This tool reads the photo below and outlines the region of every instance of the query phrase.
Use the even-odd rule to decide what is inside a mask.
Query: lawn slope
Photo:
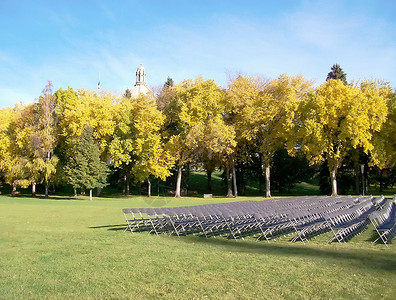
[[[193,236],[175,237],[150,235],[146,232],[138,233],[124,232],[124,219],[121,209],[125,207],[178,206],[230,201],[222,198],[209,199],[193,198],[174,199],[153,197],[149,199],[141,197],[106,199],[99,198],[89,201],[84,198],[57,198],[49,199],[0,196],[0,298],[5,299],[195,299],[394,299],[396,294],[396,251],[394,246],[372,245],[373,233],[371,227],[362,234],[343,244],[326,244],[328,236],[320,236],[306,244],[289,242],[287,237],[269,243],[252,239],[241,241],[228,240],[221,237],[206,239]],[[258,200],[263,198],[244,198]]]

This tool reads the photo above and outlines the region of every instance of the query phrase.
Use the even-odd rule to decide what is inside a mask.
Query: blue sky
[[[396,88],[396,1],[391,0],[307,1],[249,1],[234,0],[124,1],[28,1],[0,0],[0,107],[11,106],[18,102],[30,103],[39,97],[47,81],[52,80],[54,89],[72,87],[76,89],[82,88],[95,90],[100,73],[102,89],[121,94],[134,85],[136,68],[141,64],[146,68],[148,85],[153,87],[162,85],[169,75],[176,83],[187,78],[202,76],[207,79],[214,79],[219,86],[226,86],[228,74],[261,75],[266,78],[275,78],[284,73],[291,75],[303,74],[318,85],[323,82],[334,63],[339,63],[347,75],[348,80],[371,78],[386,79]]]

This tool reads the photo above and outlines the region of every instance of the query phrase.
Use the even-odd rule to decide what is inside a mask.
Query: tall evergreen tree
[[[173,79],[168,76],[166,81],[164,85],[165,88],[173,87],[174,86],[174,82]]]
[[[326,80],[327,81],[330,79],[340,80],[346,85],[347,85],[346,74],[342,69],[339,64],[334,64],[331,69],[331,72],[328,73]]]
[[[71,156],[69,157],[67,165],[65,167],[65,173],[69,181],[74,187],[85,188],[90,190],[90,200],[92,200],[92,189],[97,188],[101,188],[105,186],[107,177],[108,169],[106,163],[100,160],[100,151],[98,145],[95,144],[93,137],[93,131],[92,127],[85,125],[82,134],[79,139]]]
[[[123,95],[123,97],[128,98],[128,99],[132,98],[132,95],[130,90],[128,89],[126,89]]]

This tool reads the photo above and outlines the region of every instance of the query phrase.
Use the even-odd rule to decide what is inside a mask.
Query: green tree
[[[109,93],[103,92],[99,93],[81,89],[76,92],[70,87],[66,90],[59,89],[55,94],[57,99],[57,105],[56,114],[59,121],[60,148],[62,149],[61,153],[68,157],[71,155],[70,150],[74,149],[85,125],[89,125],[93,130],[93,137],[100,150],[100,156],[102,161],[107,161],[109,154],[109,144],[112,138],[115,126],[113,96]],[[99,195],[102,188],[97,189]],[[66,161],[66,158],[61,158],[61,161]]]
[[[279,192],[283,192],[287,189],[287,192],[291,192],[291,190],[297,182],[300,182],[310,178],[313,175],[314,171],[312,167],[309,167],[308,162],[305,156],[301,151],[297,152],[295,157],[289,156],[286,149],[280,149],[275,152],[273,158],[271,167],[272,171],[271,178],[271,183]]]
[[[347,75],[340,66],[339,64],[334,64],[331,69],[331,70],[328,74],[326,80],[327,81],[331,79],[337,80],[341,80],[342,83],[343,81],[343,84],[347,85],[346,75]]]
[[[168,76],[166,81],[164,85],[165,88],[173,87],[174,86],[174,82],[173,79]]]
[[[92,189],[97,188],[103,188],[106,184],[108,169],[106,163],[100,160],[100,151],[98,145],[94,142],[93,135],[93,128],[87,125],[83,129],[82,133],[76,145],[68,159],[67,165],[65,167],[65,172],[70,184],[77,187],[89,189],[90,191],[90,200],[92,200]]]
[[[124,98],[128,98],[128,99],[132,98],[132,95],[130,90],[128,89],[126,89],[123,95]]]

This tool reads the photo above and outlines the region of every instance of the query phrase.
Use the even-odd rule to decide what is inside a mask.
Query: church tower
[[[141,84],[146,85],[146,72],[141,63],[136,72],[136,82],[135,86]]]
[[[147,87],[146,80],[146,71],[142,65],[140,65],[137,70],[136,73],[136,82],[134,86],[131,90],[131,94],[134,98],[138,97],[140,93],[146,94],[149,92],[149,88]]]

